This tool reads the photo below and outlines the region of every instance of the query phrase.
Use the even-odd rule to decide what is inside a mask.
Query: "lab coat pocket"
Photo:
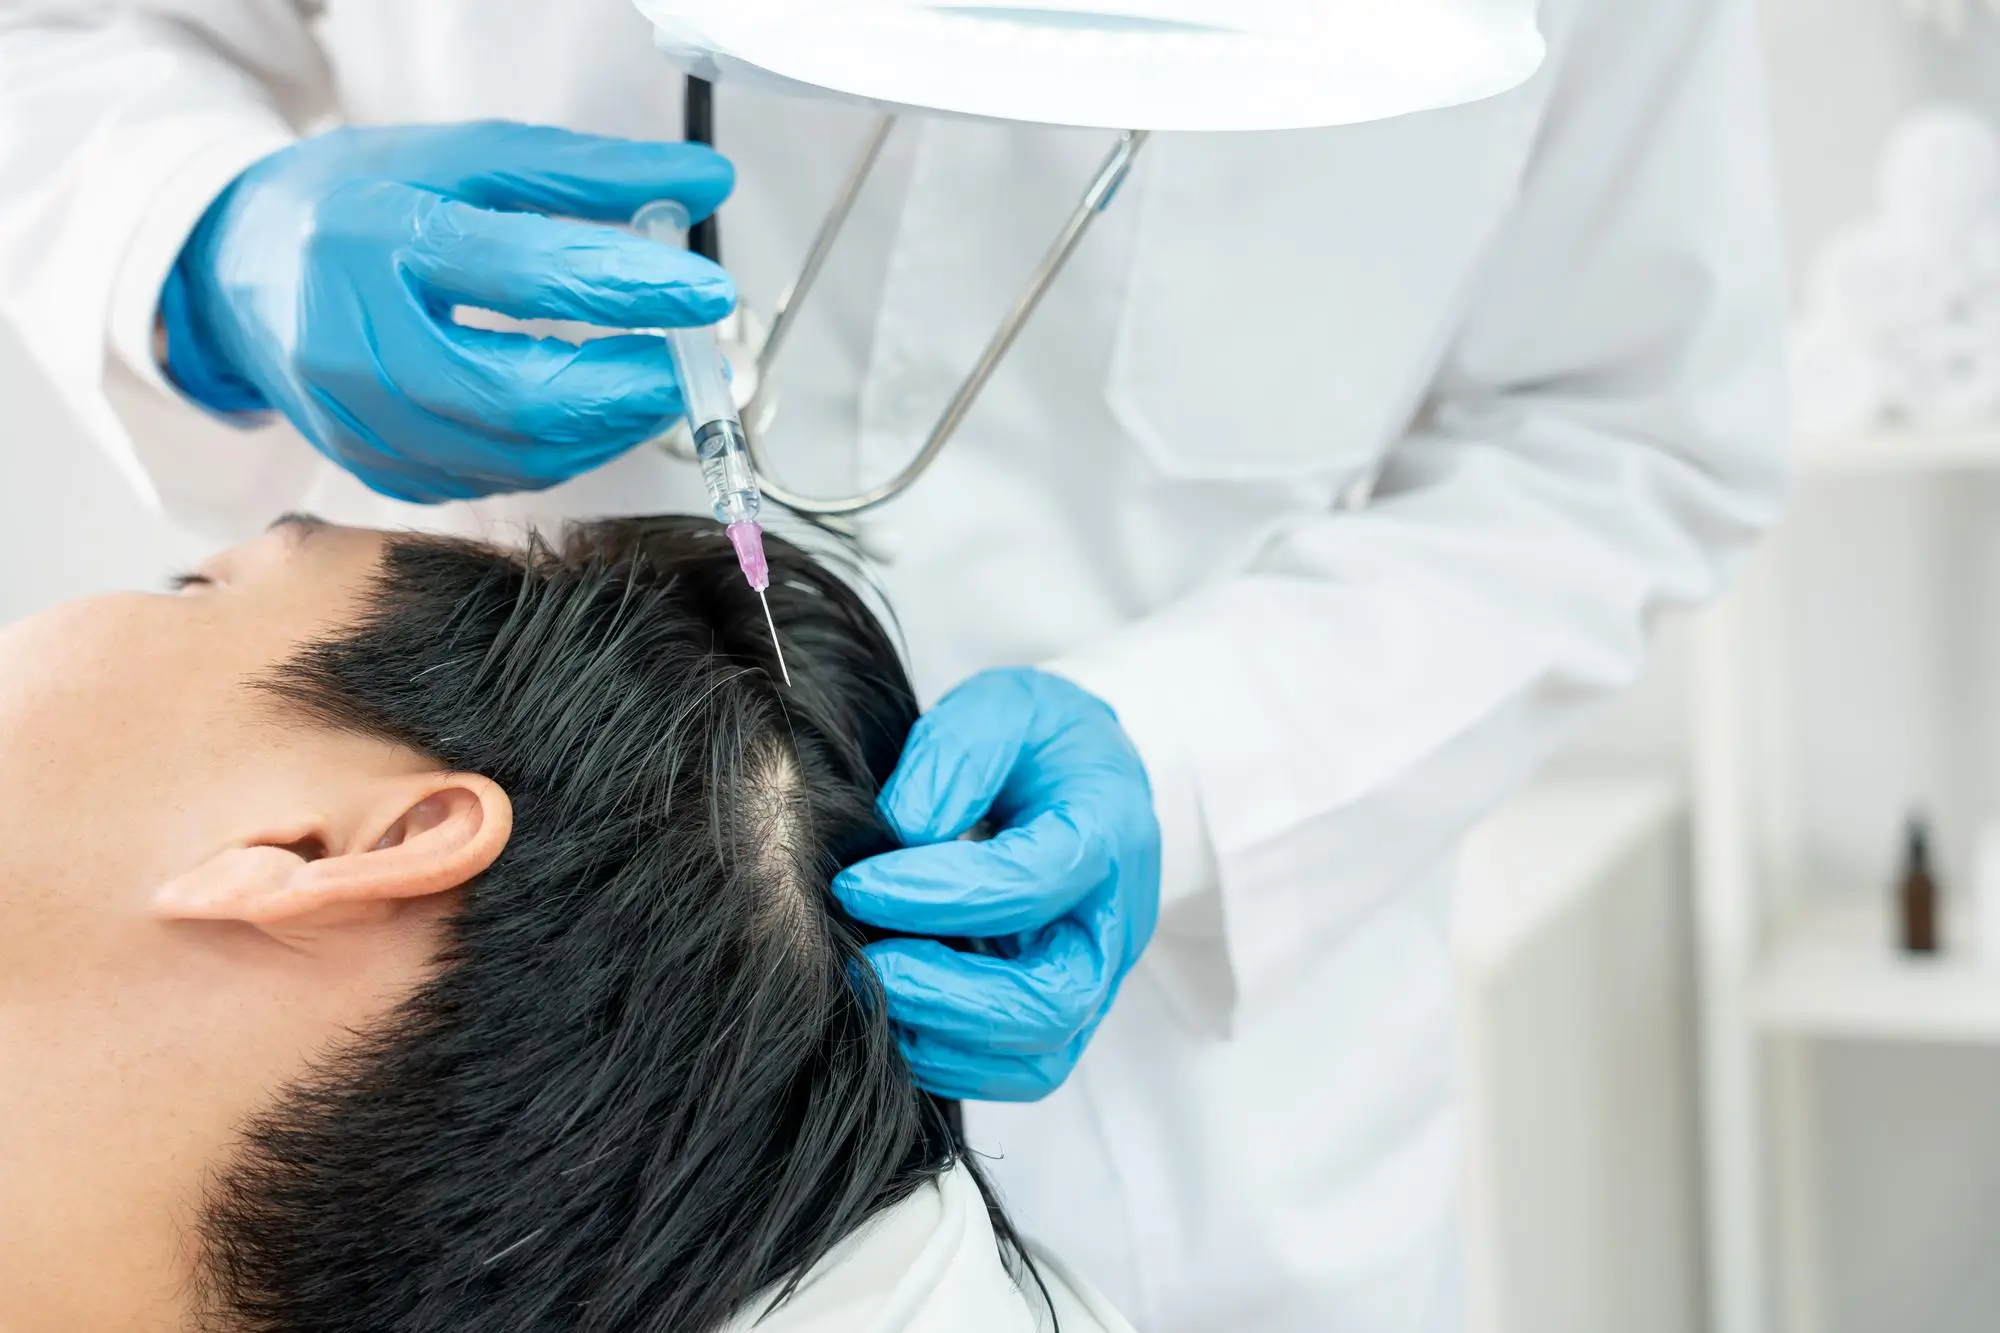
[[[1150,144],[1126,188],[1140,194],[1136,235],[1105,391],[1112,414],[1158,469],[1173,477],[1252,480],[1356,473],[1369,467],[1417,409],[1458,314],[1476,261],[1511,204],[1534,121],[1530,99],[1510,95],[1473,106],[1322,132],[1163,137]]]

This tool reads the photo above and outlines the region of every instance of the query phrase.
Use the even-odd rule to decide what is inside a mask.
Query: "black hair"
[[[289,715],[407,745],[450,769],[489,775],[511,796],[515,826],[503,855],[465,890],[432,977],[378,1030],[358,1035],[252,1121],[208,1192],[196,1239],[203,1327],[235,1333],[697,1333],[792,1285],[842,1238],[961,1159],[942,1106],[919,1091],[897,1047],[858,929],[827,891],[837,867],[892,845],[873,805],[918,710],[894,645],[854,589],[793,546],[770,541],[771,601],[793,680],[782,688],[764,619],[719,528],[698,519],[650,518],[585,523],[517,552],[431,537],[392,536],[361,620],[259,682]]]

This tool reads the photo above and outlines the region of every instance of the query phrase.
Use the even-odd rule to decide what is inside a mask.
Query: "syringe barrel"
[[[742,426],[712,327],[662,329],[683,395],[687,422],[717,520],[726,525],[757,520],[761,499]],[[633,227],[641,234],[668,244],[684,243],[689,213],[675,200],[659,200],[642,207],[633,217]]]
[[[740,435],[741,427],[712,326],[695,328],[677,328],[665,330],[674,369],[682,390],[687,419],[691,430],[698,431],[708,423],[720,420],[735,423]]]
[[[761,506],[761,498],[741,425],[733,417],[717,419],[694,426],[694,446],[717,520],[725,525],[757,520]]]

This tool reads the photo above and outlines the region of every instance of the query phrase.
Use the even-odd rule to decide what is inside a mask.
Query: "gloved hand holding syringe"
[[[744,432],[712,326],[662,329],[683,394],[687,425],[717,521],[723,523],[750,586],[759,593],[785,684],[791,684],[766,594],[769,578],[759,519],[761,497]],[[690,215],[684,206],[675,200],[659,200],[640,208],[631,223],[643,237],[671,244],[685,244]]]

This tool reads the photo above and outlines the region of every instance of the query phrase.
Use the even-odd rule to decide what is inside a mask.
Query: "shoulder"
[[[817,1264],[787,1302],[759,1302],[741,1313],[722,1333],[947,1333],[1047,1333],[1058,1325],[1062,1333],[1132,1333],[1132,1328],[1088,1282],[1039,1249],[1030,1253],[1040,1284],[1003,1255],[972,1173],[961,1165],[870,1220]]]
[[[1133,1327],[1091,1283],[1041,1248],[1030,1244],[1030,1257],[1048,1295],[1048,1302],[1057,1321],[1053,1327],[1061,1333],[1135,1333]],[[1029,1282],[1026,1294],[1040,1311],[1040,1296]],[[1042,1313],[1037,1326],[1038,1331],[1051,1328],[1046,1313]]]

